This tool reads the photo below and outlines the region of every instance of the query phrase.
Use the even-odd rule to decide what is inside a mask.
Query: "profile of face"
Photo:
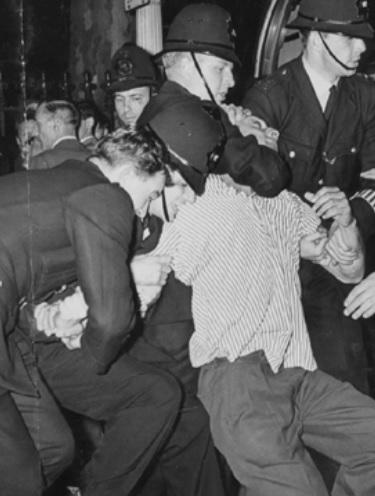
[[[164,221],[173,221],[175,218],[181,206],[187,204],[192,203],[196,200],[196,196],[192,188],[186,182],[178,171],[171,171],[170,174],[172,185],[164,187],[165,208],[161,196],[151,202],[149,208],[149,213],[157,216]]]
[[[336,62],[323,46],[323,52],[324,60],[327,71],[336,77],[349,76],[353,75],[358,68],[361,56],[366,50],[366,44],[362,39],[350,37],[340,33],[322,33],[323,38],[334,55],[345,65],[351,69],[346,69]]]
[[[36,110],[35,118],[38,128],[38,135],[44,149],[50,149],[53,145],[58,137],[56,130],[56,124],[55,120],[51,114],[47,111],[46,111],[43,104]]]
[[[147,211],[151,202],[159,198],[165,186],[166,176],[164,171],[157,172],[152,175],[143,175],[134,169],[121,175],[118,181],[121,187],[128,193],[132,200],[134,209],[138,216],[143,217]]]
[[[233,75],[233,63],[224,59],[212,55],[200,54],[196,54],[196,57],[202,72],[211,91],[217,104],[222,104],[225,100],[229,89],[233,87],[235,83]],[[196,74],[200,80],[201,88],[199,96],[203,99],[209,99],[209,96],[203,82],[198,74]],[[196,67],[195,70],[197,72]]]
[[[137,121],[143,110],[149,101],[151,96],[151,91],[149,87],[139,87],[132,89],[115,93],[114,102],[115,110],[119,119],[126,128],[134,129]]]

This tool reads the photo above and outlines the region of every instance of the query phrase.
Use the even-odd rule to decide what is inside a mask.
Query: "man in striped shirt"
[[[336,494],[371,495],[375,490],[375,403],[350,385],[343,383],[316,369],[302,311],[298,271],[300,255],[313,260],[343,282],[358,282],[363,275],[363,253],[355,222],[348,222],[345,212],[336,219],[329,233],[319,229],[320,220],[313,210],[291,193],[284,192],[274,199],[263,198],[229,185],[218,176],[210,176],[206,183],[205,193],[193,203],[181,207],[175,221],[167,225],[155,252],[172,255],[175,274],[183,282],[193,287],[192,303],[195,331],[190,342],[190,355],[193,366],[201,367],[199,395],[210,415],[212,433],[217,446],[227,459],[235,475],[250,496],[324,496],[329,494],[305,447],[309,446],[324,453],[340,462],[342,466],[336,480]]]
[[[295,195],[285,192],[273,199],[246,194],[226,185],[219,177],[210,176],[206,183],[205,194],[194,203],[181,208],[175,221],[167,226],[156,252],[173,255],[173,268],[177,277],[193,288],[193,316],[196,330],[190,341],[190,357],[194,366],[201,367],[199,395],[210,415],[212,432],[216,445],[225,456],[235,475],[251,496],[323,496],[329,494],[305,447],[310,446],[343,464],[336,479],[333,495],[369,495],[375,492],[375,452],[374,448],[375,403],[350,385],[339,381],[316,369],[301,305],[298,271],[300,255],[313,260],[344,283],[357,282],[363,275],[363,253],[355,222],[348,222],[347,213],[338,216],[328,235],[319,229],[320,218]]]

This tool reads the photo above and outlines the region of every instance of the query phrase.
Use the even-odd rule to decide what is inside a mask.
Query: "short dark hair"
[[[81,121],[90,118],[92,118],[94,122],[91,131],[93,135],[97,127],[107,129],[110,127],[110,122],[106,115],[105,115],[93,101],[87,100],[80,100],[75,102],[75,105],[78,111],[79,115],[79,125]]]
[[[112,133],[102,138],[98,143],[95,150],[95,157],[103,158],[113,167],[122,166],[125,159],[132,163],[139,175],[151,176],[159,172],[163,172],[167,173],[166,164],[169,163],[169,152],[164,144],[152,131],[145,128],[140,128],[135,131],[128,131],[123,129],[119,129]]]
[[[79,114],[77,109],[74,104],[65,100],[54,100],[50,101],[44,101],[40,103],[37,110],[42,109],[52,116],[52,118],[60,118],[64,124],[69,125],[77,126],[79,122]]]

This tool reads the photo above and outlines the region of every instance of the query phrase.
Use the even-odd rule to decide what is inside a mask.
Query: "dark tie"
[[[331,86],[329,91],[329,95],[324,112],[325,119],[328,121],[332,113],[335,103],[336,96],[337,92],[337,88],[336,85],[332,85],[334,86]]]

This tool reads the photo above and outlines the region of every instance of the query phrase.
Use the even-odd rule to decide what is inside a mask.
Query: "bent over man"
[[[48,484],[62,471],[71,457],[71,444],[67,456],[64,450],[61,464],[55,438],[64,439],[60,426],[63,420],[52,422],[59,414],[48,391],[52,392],[59,404],[65,408],[103,422],[105,429],[103,441],[86,467],[84,494],[103,496],[129,494],[166,438],[176,417],[180,398],[179,388],[170,376],[122,355],[122,349],[133,327],[135,315],[131,278],[127,262],[132,239],[135,212],[146,208],[149,201],[159,195],[165,184],[165,153],[161,145],[147,131],[130,134],[121,131],[104,139],[93,162],[69,161],[50,170],[24,172],[3,178],[0,183],[1,198],[0,223],[2,233],[0,251],[1,379],[0,440],[3,452],[12,447],[14,458],[1,457],[2,493],[8,496],[40,495],[42,483],[38,478],[28,486],[18,484],[20,466],[29,443],[29,432],[39,453],[45,478]],[[58,340],[35,334],[31,310],[35,303],[46,298],[62,286],[79,280],[89,308],[88,320],[80,327],[86,330],[84,337],[69,350]],[[36,459],[33,452],[24,470]],[[21,303],[22,307],[20,320],[16,317]],[[22,358],[16,352],[20,346]]]

